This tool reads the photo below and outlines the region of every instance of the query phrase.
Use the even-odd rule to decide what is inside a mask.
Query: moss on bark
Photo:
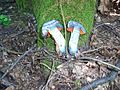
[[[61,3],[63,10],[66,24],[69,20],[72,20],[80,22],[84,26],[87,31],[87,33],[85,35],[81,36],[79,41],[79,45],[84,46],[85,46],[85,45],[88,40],[90,34],[93,27],[94,16],[95,12],[95,8],[96,0],[16,0],[19,7],[26,10],[29,9],[27,10],[32,10],[34,13],[37,19],[38,25],[38,45],[40,46],[43,44],[40,42],[44,40],[41,37],[41,28],[44,23],[50,20],[51,20],[55,19],[60,21],[63,24],[60,8],[60,4],[59,1],[61,1]],[[52,48],[50,49],[54,50],[54,41],[50,38],[48,38],[46,43],[47,47]],[[70,34],[71,33],[67,32],[67,35],[68,39],[66,40],[69,40]],[[64,36],[64,28],[62,31],[62,32]]]

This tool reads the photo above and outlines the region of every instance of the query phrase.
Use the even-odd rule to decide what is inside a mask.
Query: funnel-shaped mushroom
[[[58,21],[54,20],[50,21],[44,24],[42,28],[42,36],[45,37],[48,35],[49,32],[50,36],[51,34],[54,39],[56,43],[56,49],[57,53],[61,56],[64,52],[65,54],[65,40],[63,36],[60,31],[63,27]]]
[[[76,57],[79,51],[78,50],[78,46],[79,36],[85,34],[86,32],[85,28],[83,27],[84,26],[79,23],[74,21],[69,21],[68,24],[68,29],[67,30],[71,32],[72,32],[71,35],[69,43],[69,52],[70,54],[75,56]]]

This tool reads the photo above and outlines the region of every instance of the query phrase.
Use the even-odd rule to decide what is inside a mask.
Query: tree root
[[[101,78],[92,82],[87,85],[83,86],[80,90],[88,90],[96,88],[98,85],[101,85],[105,83],[113,81],[117,76],[118,75],[118,71],[112,70],[109,74],[104,77]],[[117,63],[116,66],[117,67],[119,67],[120,69],[120,58],[119,58]]]

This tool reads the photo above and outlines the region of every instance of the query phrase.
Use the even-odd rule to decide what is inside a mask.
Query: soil
[[[85,57],[93,58],[115,65],[117,62],[117,57],[120,53],[120,17],[116,15],[117,16],[105,16],[97,14],[95,16],[95,25],[90,38],[89,45],[89,49],[85,50],[80,47],[81,56],[80,58],[72,60],[68,60],[68,59],[62,57],[58,57],[54,51],[49,51],[45,46],[40,48],[38,48],[36,44],[37,38],[37,33],[36,35],[37,29],[36,22],[34,17],[32,14],[24,13],[19,11],[14,3],[12,4],[0,5],[0,9],[2,13],[3,14],[9,16],[11,19],[11,24],[7,27],[0,25],[0,77],[2,77],[6,72],[7,76],[6,74],[0,83],[0,90],[80,90],[80,86],[81,87],[95,80],[105,76],[111,71],[110,67],[108,65],[102,64],[98,62],[89,61],[85,61],[81,60],[81,57]],[[102,85],[100,85],[94,90],[120,90],[120,78],[118,73],[118,77],[113,81]],[[44,63],[44,60],[51,62],[51,68],[48,64]],[[59,65],[55,66],[57,62],[57,65],[59,62]],[[15,63],[18,61],[17,65]],[[10,67],[15,66],[12,68]]]

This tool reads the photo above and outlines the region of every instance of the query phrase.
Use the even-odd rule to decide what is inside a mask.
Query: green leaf
[[[10,24],[10,20],[8,16],[6,15],[0,15],[0,24],[5,25],[3,26],[8,26]]]

